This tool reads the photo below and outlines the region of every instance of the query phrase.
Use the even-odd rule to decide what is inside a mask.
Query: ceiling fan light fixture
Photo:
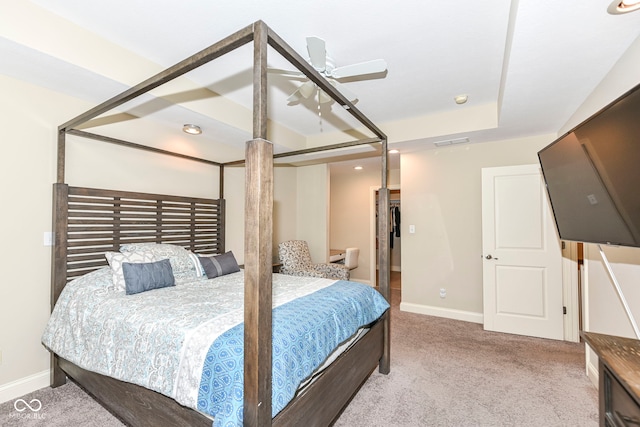
[[[607,12],[610,14],[622,14],[631,12],[640,9],[640,1],[634,0],[615,0],[607,7]]]
[[[346,99],[353,104],[358,103],[358,96],[337,80],[344,79],[362,79],[378,78],[386,76],[387,66],[386,60],[378,59],[337,67],[333,58],[327,55],[325,40],[312,36],[307,38],[307,49],[309,56],[308,63],[319,73]],[[296,78],[302,77],[304,82],[287,99],[288,105],[295,105],[317,95],[318,104],[331,103],[334,98],[318,88],[318,86],[301,72],[273,69],[273,73]],[[334,99],[339,103],[346,109],[352,108],[344,104],[342,100]]]
[[[454,99],[455,103],[459,105],[464,104],[468,101],[468,95],[466,95],[462,94],[464,95],[459,95],[454,97]]]
[[[186,133],[192,135],[198,135],[202,133],[202,129],[198,126],[193,124],[185,124],[184,123],[182,131]]]

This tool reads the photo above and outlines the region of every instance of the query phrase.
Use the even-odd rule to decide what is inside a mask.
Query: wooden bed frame
[[[384,328],[388,313],[373,326],[371,330],[350,349],[334,361],[313,384],[293,400],[271,421],[271,425],[280,427],[295,426],[323,427],[332,424],[376,367],[383,354]],[[83,369],[62,358],[57,358],[60,368],[107,409],[127,425],[150,427],[199,426],[210,427],[213,421],[197,411],[182,406],[169,397],[137,385],[121,381]]]
[[[120,244],[135,242],[174,243],[199,253],[221,253],[225,251],[223,182],[225,165],[245,164],[245,291],[244,424],[249,426],[288,425],[327,426],[334,421],[376,367],[384,374],[390,372],[390,320],[388,311],[366,335],[328,367],[319,378],[272,419],[271,390],[271,367],[273,158],[364,144],[381,143],[382,177],[378,203],[379,267],[379,290],[389,302],[390,288],[387,138],[378,128],[263,22],[258,21],[58,127],[57,182],[54,186],[53,216],[55,239],[52,264],[52,308],[68,280],[105,265],[104,252],[119,249]],[[253,139],[246,143],[245,159],[225,164],[174,153],[143,145],[77,130],[78,126],[249,42],[254,43],[253,92]],[[220,169],[220,199],[216,200],[70,187],[65,182],[65,142],[68,134],[208,163]],[[266,85],[268,45],[272,47],[377,137],[274,155],[272,145],[267,139]],[[125,423],[137,426],[211,425],[211,419],[156,392],[84,370],[52,353],[52,387],[65,384],[67,374]]]

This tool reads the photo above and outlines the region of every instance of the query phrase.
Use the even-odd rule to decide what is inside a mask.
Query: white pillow
[[[196,275],[197,277],[201,277],[206,276],[205,272],[199,259],[198,255],[191,252],[190,252],[189,256],[192,261],[193,264],[196,271]]]
[[[181,246],[169,244],[143,243],[131,243],[121,245],[120,250],[121,253],[149,253],[156,258],[157,261],[168,258],[172,266],[173,272],[176,279],[196,277],[197,273],[195,264],[190,256],[191,252]]]
[[[106,252],[105,256],[111,268],[112,272],[113,282],[116,289],[119,290],[126,291],[126,286],[123,271],[122,264],[126,262],[129,263],[147,263],[159,261],[152,253],[146,252],[130,252],[126,253],[116,252]]]

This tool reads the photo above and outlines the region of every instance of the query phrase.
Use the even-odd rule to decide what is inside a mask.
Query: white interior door
[[[539,165],[525,165],[509,167],[486,168],[482,171],[483,280],[484,312],[484,328],[488,330],[563,340],[563,318],[562,259],[560,242],[557,236]]]

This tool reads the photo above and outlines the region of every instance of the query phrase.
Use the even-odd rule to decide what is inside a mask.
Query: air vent
[[[469,143],[469,139],[468,137],[464,137],[462,138],[458,138],[449,140],[445,140],[434,142],[434,145],[438,147],[450,145]]]

